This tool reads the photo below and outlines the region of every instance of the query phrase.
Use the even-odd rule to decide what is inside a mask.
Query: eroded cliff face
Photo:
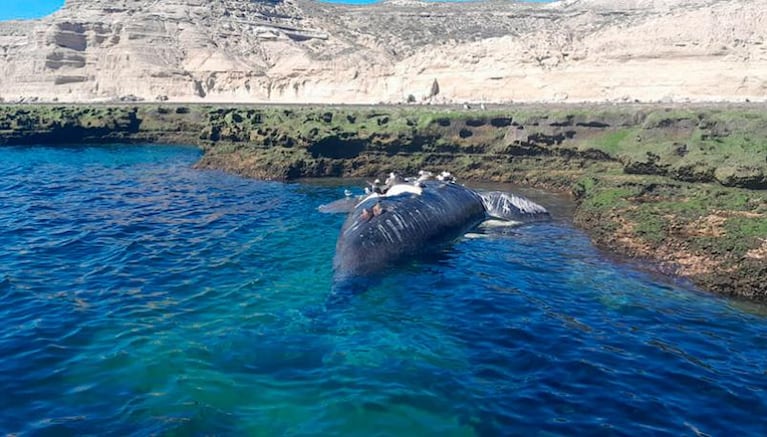
[[[27,101],[169,100],[174,101],[309,103],[396,103],[411,100],[436,103],[475,102],[686,101],[755,101],[767,99],[767,0],[568,0],[551,4],[524,4],[501,1],[466,3],[429,3],[393,0],[370,6],[331,5],[304,0],[67,0],[64,9],[44,19],[0,23],[0,97],[8,102]],[[435,78],[439,85],[439,94],[430,96]]]

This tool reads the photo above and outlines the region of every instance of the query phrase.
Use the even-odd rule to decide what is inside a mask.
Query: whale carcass
[[[348,197],[319,208],[325,212],[349,212],[338,237],[333,265],[335,282],[377,273],[400,261],[430,251],[461,236],[487,219],[498,219],[517,222],[522,222],[549,218],[549,213],[545,208],[521,196],[502,192],[477,192],[458,183],[446,172],[438,179],[426,179],[422,177],[411,182],[399,179],[393,173],[383,188],[377,180],[371,192],[365,197]]]

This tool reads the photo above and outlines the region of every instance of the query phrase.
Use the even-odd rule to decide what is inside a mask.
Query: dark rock
[[[139,102],[144,101],[144,99],[140,97],[130,94],[132,95],[127,95],[119,97],[117,100],[121,102]]]
[[[465,122],[466,125],[472,127],[479,127],[483,126],[487,124],[487,121],[484,119],[467,119]]]
[[[495,117],[497,118],[492,118],[490,121],[491,126],[498,128],[501,127],[507,127],[511,125],[513,120],[509,117]]]
[[[626,164],[623,169],[625,173],[630,174],[655,175],[660,175],[664,176],[668,175],[668,164],[660,164],[660,157],[652,152],[647,152],[647,161],[631,161]]]
[[[715,181],[714,172],[715,169],[707,166],[701,163],[702,164],[693,164],[680,166],[673,169],[669,172],[669,176],[676,180],[688,182],[692,182],[707,183]]]
[[[592,160],[603,161],[613,161],[616,160],[608,154],[603,151],[596,149],[587,149],[580,153],[579,157]]]
[[[564,141],[566,137],[563,133],[559,133],[551,135],[546,134],[542,133],[535,133],[527,136],[527,144],[543,145],[550,146],[555,144],[559,145]]]
[[[580,122],[576,123],[576,126],[580,127],[595,128],[606,128],[610,127],[610,125],[606,123],[597,121],[590,121],[588,122]]]
[[[349,159],[357,157],[366,147],[366,143],[361,140],[345,140],[337,137],[327,137],[320,140],[311,145],[308,150],[313,158],[318,158],[322,157],[334,159]]]
[[[574,117],[573,116],[569,116],[563,121],[556,121],[549,124],[549,126],[554,127],[566,127],[573,126],[573,121]]]
[[[201,81],[199,80],[194,80],[193,83],[193,87],[195,95],[199,97],[204,98],[206,97],[206,92]]]
[[[714,173],[715,179],[724,186],[750,189],[755,190],[762,190],[767,189],[767,175],[763,169],[753,166],[736,166],[734,167],[721,167],[716,169]]]

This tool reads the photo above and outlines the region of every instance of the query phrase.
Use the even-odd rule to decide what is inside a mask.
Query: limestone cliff
[[[466,3],[429,3],[406,0],[391,0],[368,6],[331,5],[308,0],[68,0],[62,10],[41,20],[0,22],[0,97],[6,101],[49,101],[152,100],[227,102],[394,103],[410,101],[435,103],[553,101],[767,101],[767,0],[566,0],[550,4],[528,4],[497,0]],[[440,93],[429,97],[436,79]]]

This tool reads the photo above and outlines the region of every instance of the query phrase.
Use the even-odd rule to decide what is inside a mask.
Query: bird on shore
[[[429,171],[420,170],[418,173],[418,178],[415,180],[418,182],[422,182],[430,179],[433,178],[433,173]]]
[[[455,182],[455,178],[450,172],[444,171],[437,176],[437,180],[445,182]]]

